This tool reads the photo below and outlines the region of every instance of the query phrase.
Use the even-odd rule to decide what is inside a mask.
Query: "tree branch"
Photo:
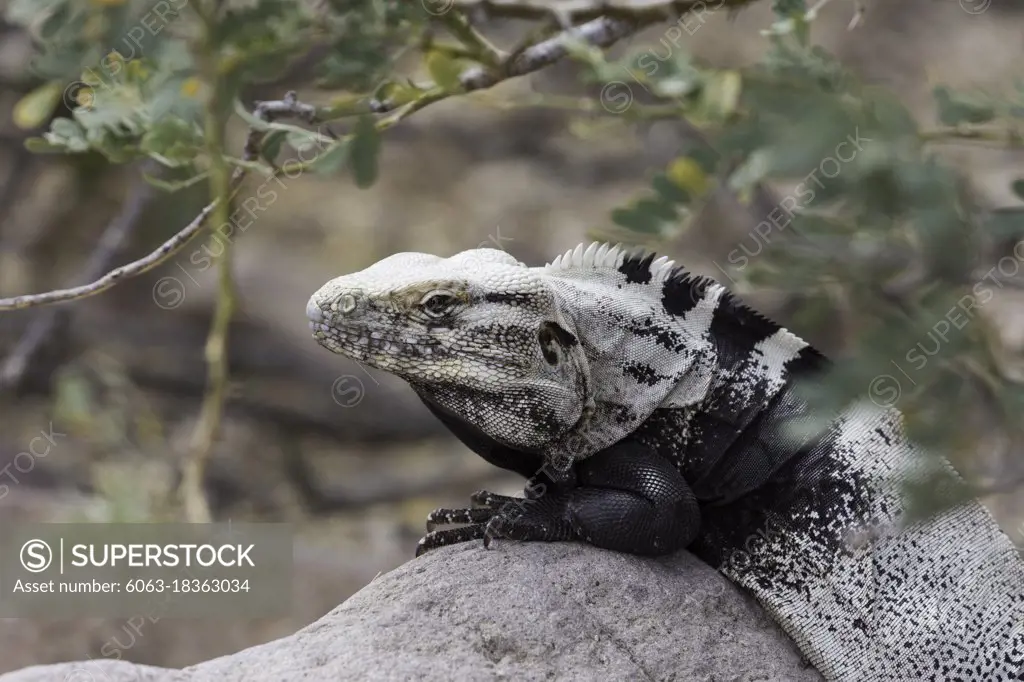
[[[456,8],[471,15],[475,13],[491,17],[538,20],[554,16],[563,23],[605,17],[634,21],[646,24],[673,19],[687,12],[698,12],[705,13],[730,8],[736,8],[751,4],[756,0],[534,0],[446,0],[446,4],[452,9]]]
[[[114,269],[90,283],[65,289],[60,289],[38,294],[30,294],[0,299],[0,311],[20,309],[84,298],[98,294],[111,288],[124,280],[140,276],[168,260],[180,251],[200,233],[217,205],[215,200],[209,204],[185,227],[147,256]],[[283,100],[257,103],[252,114],[267,123],[279,117],[291,116],[312,122],[318,120],[320,108],[297,101],[295,92],[288,92]],[[242,157],[246,161],[255,161],[259,156],[263,131],[250,129]],[[240,167],[236,167],[230,182],[233,197],[247,173]]]
[[[616,20],[603,17],[564,31],[554,37],[540,42],[512,55],[499,67],[501,72],[483,67],[472,67],[463,72],[459,78],[463,92],[446,93],[430,91],[431,99],[427,104],[444,99],[451,95],[485,89],[505,80],[538,71],[564,58],[569,52],[569,43],[573,40],[582,41],[597,47],[607,47],[638,30],[640,24],[630,21]],[[388,101],[374,101],[369,105],[374,113],[384,113],[397,109],[401,105]],[[418,99],[404,106],[419,103]]]
[[[948,143],[974,142],[983,143],[992,143],[1000,146],[1013,148],[1024,145],[1024,132],[1011,128],[1002,129],[998,128],[981,126],[962,125],[923,130],[919,132],[919,138],[925,142]]]
[[[153,196],[153,188],[140,178],[135,183],[122,210],[109,224],[102,235],[99,243],[85,265],[80,280],[89,281],[94,280],[107,270],[128,236],[135,228],[146,206]],[[49,340],[61,317],[67,310],[61,307],[55,307],[34,318],[0,369],[0,390],[18,386],[29,363],[40,347]]]

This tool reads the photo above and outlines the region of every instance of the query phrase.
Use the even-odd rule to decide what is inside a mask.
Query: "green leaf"
[[[649,214],[662,221],[666,222],[675,220],[678,216],[673,205],[665,201],[659,196],[655,195],[654,197],[647,197],[639,199],[635,205],[635,210]]]
[[[883,130],[890,130],[895,134],[916,135],[918,127],[912,113],[908,110],[897,94],[893,91],[876,86],[864,87],[865,104],[876,127]]]
[[[670,164],[667,170],[667,177],[677,186],[686,192],[688,196],[698,198],[704,195],[710,187],[710,180],[702,167],[695,159],[683,156],[676,159]]]
[[[34,153],[68,153],[68,148],[64,145],[55,144],[41,137],[32,137],[25,139],[24,144],[26,149]]]
[[[660,173],[655,175],[652,181],[652,185],[657,194],[667,201],[676,204],[685,205],[691,201],[691,197],[684,189],[674,182],[664,173]]]
[[[463,89],[459,78],[461,70],[457,62],[448,55],[438,51],[431,51],[426,58],[427,69],[436,84],[448,92],[458,92]]]
[[[284,131],[286,142],[300,154],[318,146],[318,139],[316,133],[299,128]]]
[[[632,231],[657,235],[662,234],[666,225],[677,223],[679,219],[679,215],[674,205],[661,196],[656,194],[636,200],[631,206],[617,208],[612,211],[611,216],[613,222]]]
[[[15,105],[13,111],[13,121],[20,129],[33,129],[43,125],[52,114],[60,101],[63,90],[62,83],[55,81],[51,81],[38,87],[21,98]]]
[[[1024,209],[1016,208],[995,209],[983,224],[983,229],[988,233],[997,238],[1016,238],[1024,235]]]
[[[1024,200],[1024,179],[1018,179],[1012,183],[1011,188],[1015,195],[1016,194],[1018,198]]]
[[[176,118],[166,118],[157,122],[147,131],[143,135],[140,142],[140,147],[143,152],[152,156],[158,156],[164,159],[163,163],[172,167],[189,163],[201,152],[203,145],[201,134],[193,125]]]
[[[390,81],[386,81],[376,88],[373,93],[373,98],[381,102],[388,101],[394,106],[399,107],[416,99],[425,91],[411,84],[407,84]],[[338,102],[332,101],[331,105],[332,113],[345,105],[352,110],[356,109],[355,102]],[[360,104],[363,100],[357,100]]]
[[[273,162],[277,157],[280,151],[282,145],[286,138],[287,132],[280,130],[272,130],[264,136],[261,146],[261,155],[267,162]]]
[[[344,141],[339,141],[317,156],[310,165],[310,169],[317,174],[328,175],[335,173],[342,169],[345,165],[349,155],[349,145]]]
[[[74,121],[65,117],[60,117],[53,120],[51,124],[51,131],[55,134],[65,138],[82,137],[82,128]]]
[[[357,187],[365,189],[373,185],[376,180],[378,172],[378,159],[380,147],[380,138],[373,117],[365,115],[357,119],[349,149],[349,165],[352,171]]]
[[[766,149],[759,149],[750,154],[747,158],[730,176],[728,180],[728,187],[734,191],[738,192],[752,187],[766,177],[772,169],[773,161],[771,151]]]
[[[742,91],[742,77],[738,71],[729,70],[717,73],[707,79],[701,93],[699,107],[702,115],[712,120],[724,120],[736,112]]]
[[[617,224],[629,230],[647,234],[660,234],[661,230],[661,221],[654,215],[632,208],[620,207],[613,209],[611,215],[612,221]]]
[[[76,153],[88,151],[91,146],[86,138],[83,129],[75,121],[60,116],[52,121],[50,131],[43,134],[44,141],[51,146],[63,148],[70,153]],[[41,143],[32,143],[37,148],[42,149]]]

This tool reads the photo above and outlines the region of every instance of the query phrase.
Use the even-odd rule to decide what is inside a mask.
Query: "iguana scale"
[[[802,339],[748,308],[713,280],[689,274],[664,257],[597,243],[571,250],[543,267],[528,267],[499,249],[474,249],[446,258],[417,253],[397,253],[364,270],[329,281],[311,297],[306,310],[315,339],[324,347],[405,379],[428,407],[463,443],[491,463],[529,478],[524,499],[477,492],[472,508],[435,510],[417,553],[454,542],[501,537],[529,541],[581,541],[620,552],[654,556],[687,548],[754,595],[828,680],[859,682],[899,680],[1024,680],[1024,565],[1012,543],[978,501],[972,500],[924,521],[906,521],[903,482],[957,483],[960,477],[944,460],[924,455],[905,440],[898,411],[862,400],[815,430],[815,413],[793,388],[793,381],[826,369],[828,361]]]

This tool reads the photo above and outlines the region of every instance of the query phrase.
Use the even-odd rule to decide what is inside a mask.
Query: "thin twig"
[[[1003,129],[988,127],[977,127],[965,125],[922,130],[917,134],[923,142],[943,142],[948,143],[971,142],[996,143],[1002,146],[1014,147],[1024,145],[1024,133],[1010,128]]]
[[[688,12],[697,11],[704,13],[725,9],[732,9],[752,4],[754,0],[533,0],[448,0],[449,11],[454,8],[466,13],[473,11],[489,17],[538,20],[554,16],[566,20],[588,20],[601,16],[641,21],[647,24],[673,18]]]
[[[185,227],[147,256],[114,269],[88,284],[36,294],[30,294],[0,299],[0,311],[20,309],[84,298],[98,294],[111,288],[124,280],[140,276],[170,259],[192,241],[202,230],[218,203],[214,201],[208,205]],[[289,92],[283,100],[257,103],[253,113],[256,117],[268,122],[276,118],[288,115],[311,121],[316,120],[320,110],[313,106],[296,101],[295,92]],[[254,129],[249,132],[243,155],[244,160],[252,161],[258,158],[263,131]],[[247,172],[242,168],[237,166],[231,179],[232,194],[236,193]]]
[[[505,58],[505,54],[491,43],[471,25],[464,15],[458,12],[447,12],[442,15],[441,20],[449,30],[470,52],[472,56],[491,68],[499,68]]]
[[[111,262],[117,255],[128,236],[138,224],[140,217],[153,195],[153,187],[140,178],[135,183],[121,211],[107,226],[78,279],[87,282],[94,280],[110,268]],[[41,312],[30,324],[0,369],[0,390],[15,387],[19,384],[28,365],[40,347],[53,336],[53,331],[63,316],[71,314],[66,306],[58,306]],[[155,172],[154,164],[149,163],[142,171],[151,173]]]
[[[0,310],[14,310],[88,297],[106,291],[125,279],[136,277],[156,267],[177,253],[196,237],[203,227],[215,204],[209,204],[188,225],[147,256],[112,270],[92,283],[38,294],[30,294],[0,299]]]
[[[513,54],[501,67],[501,73],[484,67],[471,67],[459,76],[463,92],[470,92],[490,87],[505,80],[535,72],[565,58],[569,52],[569,43],[574,40],[585,42],[598,47],[607,47],[638,30],[640,23],[603,17],[588,22]],[[399,105],[388,101],[371,103],[371,108],[377,113],[383,113],[418,103],[418,99],[404,105]],[[453,93],[431,90],[425,96],[431,96],[431,101],[421,104],[419,108],[448,97]]]

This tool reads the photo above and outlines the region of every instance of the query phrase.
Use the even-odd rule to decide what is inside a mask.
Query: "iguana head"
[[[397,253],[363,270],[331,280],[310,297],[306,310],[314,338],[325,348],[405,379],[424,397],[498,441],[520,450],[539,451],[577,425],[592,400],[587,362],[571,320],[560,310],[554,289],[536,272],[499,249],[476,249],[445,258],[419,253]]]
[[[658,408],[687,408],[702,399],[712,382],[718,349],[711,330],[714,318],[730,319],[734,305],[723,310],[724,288],[709,279],[691,276],[666,258],[605,244],[578,245],[541,267],[527,267],[501,250],[485,249],[466,251],[446,259],[427,254],[407,253],[393,255],[362,271],[331,280],[312,296],[306,308],[315,339],[326,348],[406,379],[421,396],[461,422],[514,449],[540,453],[558,469],[600,451],[634,432]]]

